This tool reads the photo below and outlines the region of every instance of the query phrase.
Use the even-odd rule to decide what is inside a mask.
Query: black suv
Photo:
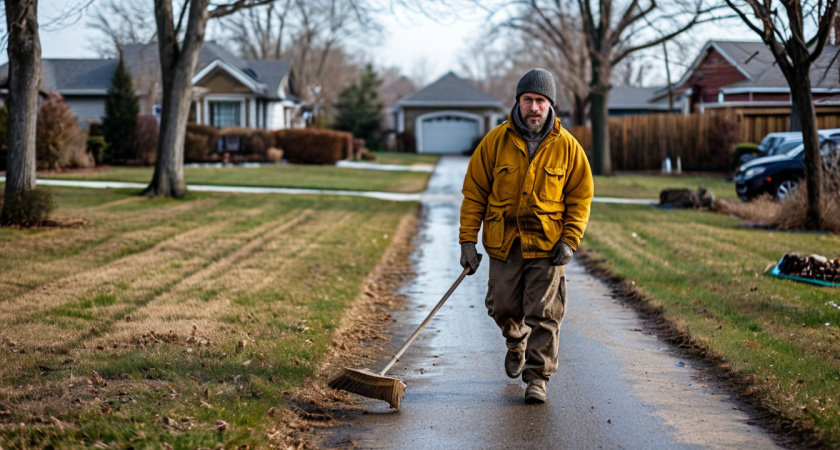
[[[798,187],[800,181],[805,175],[804,154],[804,146],[801,144],[784,154],[762,157],[754,159],[740,166],[735,178],[737,194],[744,202],[763,194],[767,193],[778,199],[786,198],[792,191]],[[835,171],[837,160],[840,153],[840,139],[825,139],[821,146],[821,153],[828,177]]]

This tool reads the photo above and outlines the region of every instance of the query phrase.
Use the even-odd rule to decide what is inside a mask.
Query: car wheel
[[[798,181],[793,179],[788,179],[780,182],[778,184],[775,191],[776,197],[781,200],[789,197],[798,186]]]

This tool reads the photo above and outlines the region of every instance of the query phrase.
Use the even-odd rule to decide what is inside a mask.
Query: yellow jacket
[[[484,226],[482,242],[489,256],[505,261],[514,240],[518,236],[521,242],[523,257],[528,258],[549,257],[555,244],[560,240],[577,249],[589,219],[591,201],[594,194],[594,184],[588,160],[581,146],[568,131],[562,128],[559,119],[555,119],[554,127],[535,152],[533,161],[529,161],[527,145],[508,117],[508,121],[495,127],[482,140],[470,160],[462,191],[464,198],[461,206],[459,243],[476,241],[483,220]]]

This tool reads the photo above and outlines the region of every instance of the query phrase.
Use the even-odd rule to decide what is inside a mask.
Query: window
[[[242,102],[238,101],[209,101],[210,111],[210,121],[212,126],[219,129],[232,126],[240,126],[240,115]]]

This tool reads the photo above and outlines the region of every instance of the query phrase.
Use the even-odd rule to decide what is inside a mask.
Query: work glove
[[[562,266],[568,264],[571,260],[573,256],[574,252],[570,245],[563,241],[559,241],[554,247],[552,251],[552,255],[550,259],[551,264],[555,266]]]
[[[460,263],[463,268],[470,268],[468,275],[474,274],[479,266],[480,262],[476,249],[476,244],[471,242],[466,242],[461,244],[461,252]]]

